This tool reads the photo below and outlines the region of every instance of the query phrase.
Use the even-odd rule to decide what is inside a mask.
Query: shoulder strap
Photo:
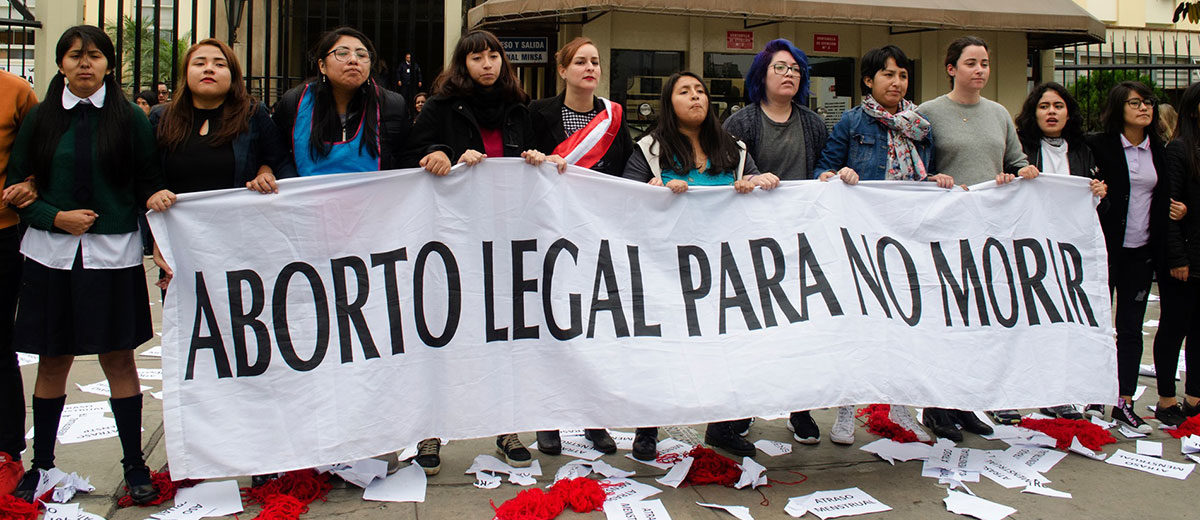
[[[661,181],[662,179],[662,170],[658,158],[658,153],[654,150],[656,144],[652,136],[646,135],[637,142],[643,153],[646,159],[653,176]]]
[[[739,148],[739,161],[734,181],[742,179],[747,158],[747,152],[745,143],[738,139],[736,142]]]

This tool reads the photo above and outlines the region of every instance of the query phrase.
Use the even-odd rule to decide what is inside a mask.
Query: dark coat
[[[553,153],[555,147],[567,139],[562,120],[562,110],[565,100],[565,93],[561,93],[554,97],[534,101],[529,104],[535,134],[539,139],[537,149],[548,155]],[[612,143],[602,159],[605,166],[601,172],[616,176],[621,176],[633,150],[633,141],[623,118],[621,125]],[[594,109],[603,110],[603,102],[594,96]]]
[[[408,142],[411,123],[407,110],[407,103],[402,95],[387,89],[378,88],[379,97],[380,121],[377,130],[381,138],[381,170],[411,167],[416,166],[416,159],[406,154],[410,149]],[[284,93],[274,107],[273,119],[283,137],[288,152],[293,154],[293,130],[297,111],[305,85],[302,84]],[[361,116],[358,112],[347,113],[347,122],[356,126]]]
[[[1200,278],[1200,177],[1188,166],[1186,144],[1178,138],[1167,145],[1165,163],[1167,167],[1166,176],[1169,180],[1169,198],[1184,203],[1190,210],[1181,221],[1167,219],[1165,234],[1165,255],[1163,266],[1167,269],[1188,266],[1190,279]]]
[[[829,136],[828,130],[822,118],[807,107],[793,101],[793,106],[799,110],[799,117],[804,136],[807,179],[814,178],[815,164],[820,158]],[[735,113],[726,120],[723,125],[732,135],[746,144],[749,154],[753,157],[759,157],[763,113],[758,103],[749,103],[742,109]]]
[[[260,103],[250,117],[248,131],[237,135],[232,142],[235,169],[231,188],[243,187],[257,176],[258,169],[263,165],[269,166],[276,179],[296,177],[297,173],[283,135],[275,125],[266,106]],[[156,134],[165,111],[166,105],[158,105],[150,111],[149,120]],[[169,172],[165,172],[167,151],[160,146],[159,151],[160,161],[164,168],[164,174],[169,177]]]
[[[1100,213],[1100,221],[1106,241],[1107,249],[1110,257],[1120,250],[1124,242],[1131,188],[1128,169],[1119,133],[1106,132],[1089,135],[1085,138],[1099,169],[1100,179],[1107,183],[1107,199],[1110,205],[1107,211]],[[1150,147],[1154,165],[1159,179],[1153,192],[1150,211],[1149,242],[1151,253],[1157,265],[1163,257],[1164,234],[1169,208],[1168,170],[1165,160],[1165,151],[1162,142],[1155,137],[1151,137]]]
[[[427,101],[413,126],[410,142],[412,153],[418,160],[435,151],[443,151],[453,164],[466,150],[471,149],[481,152],[485,150],[479,127],[470,104],[463,99],[456,97],[434,96]],[[513,103],[506,107],[501,130],[505,157],[519,157],[524,151],[537,148],[538,144],[532,125],[529,108],[519,103]]]
[[[1067,141],[1068,150],[1067,157],[1070,175],[1094,179],[1103,180],[1100,171],[1092,154],[1091,149],[1083,139],[1079,139]],[[1040,171],[1043,167],[1041,152],[1041,139],[1031,141],[1022,137],[1021,142],[1023,151],[1026,155],[1029,163],[1036,166]],[[1111,204],[1107,195],[1097,207],[1098,212],[1103,213],[1108,211]]]

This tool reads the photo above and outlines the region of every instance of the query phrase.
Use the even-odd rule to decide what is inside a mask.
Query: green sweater
[[[80,209],[91,209],[99,215],[87,233],[104,234],[121,234],[138,231],[138,215],[145,211],[144,204],[151,195],[164,187],[159,164],[156,158],[156,143],[149,122],[140,108],[130,102],[133,107],[128,128],[119,130],[128,132],[134,146],[132,163],[126,166],[129,172],[124,183],[115,183],[98,157],[98,146],[93,146],[93,199],[86,205],[78,202],[73,194],[75,173],[74,118],[78,115],[72,114],[72,124],[59,137],[47,185],[40,187],[37,200],[24,208],[16,210],[24,222],[37,229],[58,232],[64,231],[54,227],[54,219],[59,212]],[[17,136],[9,163],[6,187],[22,181],[32,174],[33,132],[40,105],[31,110]],[[94,134],[99,118],[93,117],[92,122]],[[47,102],[60,102],[57,98]]]

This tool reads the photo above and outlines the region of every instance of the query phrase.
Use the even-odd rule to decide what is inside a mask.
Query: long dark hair
[[[1175,139],[1183,142],[1186,152],[1188,173],[1194,177],[1200,178],[1200,119],[1197,115],[1197,111],[1200,110],[1200,82],[1188,86],[1182,95],[1178,111],[1179,116]]]
[[[1036,142],[1043,137],[1043,133],[1037,122],[1037,107],[1043,95],[1049,91],[1053,91],[1063,99],[1069,117],[1063,127],[1062,136],[1068,143],[1077,143],[1083,134],[1082,125],[1082,115],[1077,102],[1064,86],[1056,82],[1048,82],[1039,85],[1028,95],[1024,102],[1021,110],[1015,120],[1018,136],[1023,142],[1032,143]]]
[[[476,30],[470,32],[461,38],[454,49],[450,65],[435,79],[433,90],[434,96],[455,97],[469,97],[474,95],[478,86],[471,77],[466,65],[467,56],[472,53],[490,51],[498,52],[501,56],[502,62],[493,87],[498,90],[502,101],[510,103],[527,103],[529,98],[522,88],[512,65],[500,41],[493,33],[483,30]]]
[[[1104,107],[1101,114],[1101,122],[1105,132],[1119,134],[1123,132],[1125,124],[1124,111],[1129,94],[1134,91],[1144,99],[1153,100],[1153,92],[1146,86],[1140,82],[1134,81],[1125,81],[1116,85],[1110,90]],[[1161,137],[1158,132],[1158,113],[1157,106],[1152,106],[1151,110],[1152,120],[1144,131],[1153,139],[1161,142]]]
[[[361,119],[357,121],[346,121],[347,126],[361,122],[363,129],[360,150],[365,150],[373,159],[380,156],[378,141],[378,113],[380,102],[378,88],[373,78],[378,72],[379,60],[373,44],[361,31],[348,27],[338,27],[323,34],[314,47],[310,58],[319,75],[318,79],[310,83],[309,88],[313,90],[314,99],[311,136],[309,140],[309,154],[314,159],[327,156],[331,149],[331,143],[342,141],[343,124],[337,112],[331,86],[327,78],[319,72],[318,62],[327,58],[338,40],[344,35],[358,39],[367,50],[371,59],[368,78],[361,88],[357,89],[348,106],[348,113],[359,112]]]
[[[99,165],[115,183],[121,184],[133,175],[128,165],[133,156],[133,144],[129,130],[129,120],[133,115],[133,108],[127,100],[114,75],[116,61],[115,48],[110,38],[96,26],[80,25],[66,29],[58,41],[55,49],[56,63],[61,67],[64,57],[77,40],[86,49],[91,45],[106,57],[108,70],[103,71],[103,79],[106,90],[103,108],[98,111],[99,119],[94,137]],[[71,113],[62,106],[61,100],[66,84],[66,77],[59,71],[52,79],[44,99],[33,122],[33,148],[31,156],[31,165],[36,185],[43,189],[47,186],[54,156],[62,135],[69,129],[72,121]]]
[[[233,50],[220,40],[209,38],[199,42],[188,49],[180,65],[179,75],[182,79],[180,87],[175,90],[175,98],[166,108],[158,133],[158,140],[161,145],[172,151],[185,142],[192,131],[193,119],[193,95],[187,82],[187,73],[192,55],[203,46],[212,46],[220,50],[226,60],[230,74],[230,88],[225,97],[221,125],[209,138],[214,147],[231,142],[236,136],[249,130],[249,120],[257,104],[249,93],[243,80],[241,67]]]
[[[683,77],[691,77],[704,84],[702,78],[694,73],[683,70],[670,76],[664,84],[660,97],[660,102],[663,112],[650,134],[659,147],[659,162],[661,169],[683,173],[691,170],[694,163],[694,154],[690,141],[679,131],[678,118],[673,108],[672,97],[675,85]],[[734,137],[722,127],[714,111],[709,106],[704,121],[700,124],[699,143],[713,165],[706,172],[712,174],[734,170],[740,160],[739,147]]]

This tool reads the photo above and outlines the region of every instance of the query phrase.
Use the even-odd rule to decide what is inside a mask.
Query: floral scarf
[[[878,121],[886,127],[888,132],[888,161],[886,179],[891,180],[924,180],[928,174],[915,144],[925,139],[931,130],[931,124],[926,118],[915,111],[916,105],[906,99],[902,99],[900,108],[894,116],[868,94],[863,100],[862,107],[864,112]]]

